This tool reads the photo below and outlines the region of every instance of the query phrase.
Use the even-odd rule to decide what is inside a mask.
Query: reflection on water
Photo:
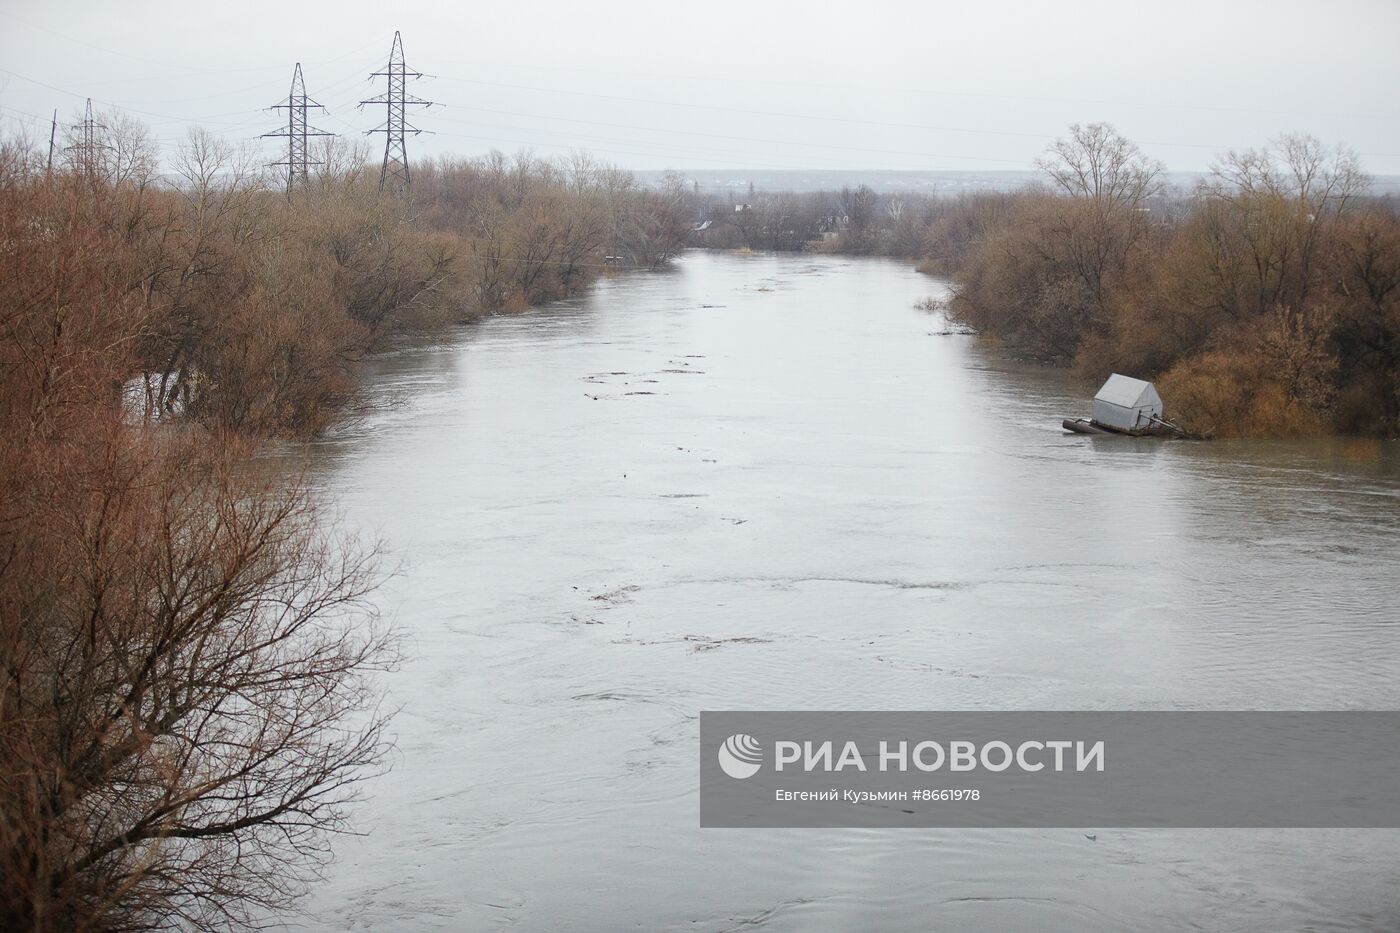
[[[313,929],[731,930],[1120,929],[1320,929],[1400,926],[1400,834],[1383,831],[1068,831],[698,830],[697,711],[730,708],[1399,708],[1400,451],[1392,443],[1190,443],[1063,435],[1059,420],[1085,412],[1093,386],[1009,362],[913,306],[939,286],[893,261],[689,253],[673,273],[607,280],[582,300],[469,328],[456,343],[377,359],[366,378],[380,410],[352,428],[306,448],[315,474],[351,525],[382,539],[403,570],[379,595],[410,640],[410,660],[388,680],[400,746],[395,767],[359,809],[366,836],[337,842],[338,861],[301,918]]]

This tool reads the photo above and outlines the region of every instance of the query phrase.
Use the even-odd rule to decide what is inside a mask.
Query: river
[[[1400,926],[1400,831],[1134,830],[701,830],[698,826],[697,714],[704,709],[1400,709],[1400,447],[1371,441],[1190,443],[1064,435],[1060,418],[1086,413],[1093,386],[1014,362],[914,305],[944,286],[893,260],[688,252],[668,272],[610,277],[578,300],[470,327],[445,344],[385,355],[365,367],[372,413],[352,427],[300,449],[346,525],[382,542],[395,574],[376,597],[406,637],[406,662],[384,682],[396,715],[393,771],[373,782],[354,814],[364,835],[336,839],[337,860],[293,923],[317,930],[715,931],[1097,929],[1320,930]]]

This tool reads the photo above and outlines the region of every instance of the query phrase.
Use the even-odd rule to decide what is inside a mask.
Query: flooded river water
[[[1169,442],[1063,435],[1059,419],[1086,413],[1093,386],[1013,363],[914,305],[942,287],[899,262],[847,258],[690,253],[666,273],[610,278],[576,301],[467,328],[451,343],[381,357],[365,373],[377,414],[303,450],[347,525],[381,541],[397,573],[376,596],[407,638],[407,661],[386,680],[398,743],[392,773],[373,782],[355,817],[367,835],[336,840],[337,861],[294,923],[318,930],[718,931],[1112,929],[1317,930],[1400,927],[1400,831],[1010,830],[701,830],[698,826],[697,714],[704,709],[1400,709],[1400,448],[1377,442]]]

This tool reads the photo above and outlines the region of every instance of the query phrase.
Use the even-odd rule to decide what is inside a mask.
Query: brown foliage
[[[607,243],[648,268],[664,262],[685,238],[674,193],[641,191],[623,174],[578,159],[572,166],[502,158],[426,171],[422,189],[409,201],[380,196],[358,153],[333,146],[322,152],[323,170],[288,203],[243,153],[202,132],[192,133],[177,159],[178,184],[158,186],[140,125],[112,116],[117,133],[97,155],[47,176],[23,145],[0,146],[0,479],[0,929],[44,931],[244,927],[297,897],[326,855],[326,834],[341,830],[358,782],[381,766],[386,748],[370,672],[393,661],[392,643],[365,598],[375,579],[373,556],[332,532],[303,484],[260,473],[255,455],[260,437],[312,433],[330,424],[352,394],[352,361],[385,340],[480,313],[570,295],[602,270]]]
[[[181,350],[217,388],[195,387],[191,409],[245,399],[248,410],[201,415],[209,423],[262,425],[304,417],[256,410],[265,405],[295,406],[285,380],[310,378],[302,360],[278,370],[284,352],[303,354],[327,307],[306,304],[305,255],[264,266],[279,254],[247,235],[237,251],[240,206],[109,185],[89,173],[40,178],[19,160],[0,163],[0,432],[0,678],[0,928],[11,930],[139,930],[183,924],[198,928],[250,924],[297,894],[325,853],[325,834],[340,829],[357,780],[374,771],[385,749],[367,671],[391,660],[390,643],[363,600],[373,577],[371,556],[327,532],[305,488],[257,475],[248,444],[224,432],[135,419],[122,391],[148,351],[194,331],[200,338]],[[172,305],[198,310],[211,293],[228,301],[223,317],[176,316]],[[268,381],[257,385],[229,384],[252,375]],[[178,253],[195,272],[177,269]]]
[[[1212,351],[1196,355],[1176,365],[1161,377],[1161,393],[1171,401],[1178,421],[1191,430],[1213,436],[1236,436],[1257,434],[1264,425],[1268,435],[1278,437],[1305,436],[1317,433],[1325,426],[1319,415],[1289,397],[1286,385],[1273,377],[1263,356],[1259,353]]]
[[[1046,167],[1063,192],[1058,196],[1028,189],[1002,202],[965,202],[932,227],[933,270],[954,274],[953,315],[1026,355],[1074,365],[1086,376],[1102,378],[1114,370],[1163,379],[1163,390],[1175,416],[1185,425],[1218,433],[1296,435],[1331,430],[1400,433],[1400,221],[1392,204],[1365,198],[1366,178],[1345,150],[1330,152],[1309,137],[1285,136],[1270,149],[1227,154],[1190,201],[1170,201],[1154,194],[1154,167],[1104,127],[1089,127],[1054,147]]]
[[[578,155],[567,162],[545,162],[523,152],[510,159],[498,152],[476,160],[440,160],[421,169],[415,183],[415,202],[422,205],[422,221],[427,227],[458,240],[454,253],[460,263],[462,294],[470,295],[474,314],[514,310],[574,295],[608,268],[659,269],[686,244],[689,226],[676,182],[661,191],[642,190],[628,174]]]

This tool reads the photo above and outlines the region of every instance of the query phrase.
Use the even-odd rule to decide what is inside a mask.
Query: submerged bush
[[[1089,127],[1056,147],[1048,164],[1062,191],[1027,190],[1000,199],[965,199],[930,229],[930,257],[923,268],[954,277],[951,315],[1025,356],[1074,366],[1085,377],[1102,379],[1115,370],[1160,380],[1172,415],[1196,429],[1225,434],[1293,436],[1333,431],[1400,434],[1400,220],[1393,200],[1367,197],[1368,181],[1350,152],[1327,150],[1310,137],[1286,136],[1268,150],[1227,153],[1189,199],[1164,196],[1153,182],[1156,169],[1107,128]],[[1095,175],[1089,165],[1122,166],[1127,179]]]

